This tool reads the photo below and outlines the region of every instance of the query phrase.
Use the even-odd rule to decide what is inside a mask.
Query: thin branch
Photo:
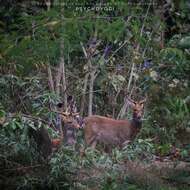
[[[85,76],[84,82],[84,86],[82,90],[82,96],[81,101],[80,112],[81,116],[83,116],[85,104],[85,100],[86,96],[84,96],[88,93],[86,93],[88,84],[89,74],[88,72]]]
[[[60,85],[62,74],[62,70],[63,72],[62,65],[63,67],[62,63],[61,61],[58,67],[58,71],[56,77],[56,81],[55,90],[57,95],[60,95],[60,89],[61,83]]]
[[[23,117],[30,118],[32,120],[37,120],[42,122],[46,124],[49,124],[49,122],[41,118],[34,116],[21,113],[18,114]],[[16,114],[12,114],[7,117],[9,118],[14,118],[18,116]]]
[[[47,67],[48,73],[48,81],[49,87],[51,92],[55,92],[53,79],[51,69],[49,62]]]
[[[142,58],[146,57],[145,56],[146,50],[147,52],[149,41],[150,43],[150,39],[151,38],[153,34],[153,30],[152,29],[150,36],[151,37],[148,39],[142,54]]]
[[[31,166],[22,166],[17,168],[5,169],[3,170],[6,171],[22,171],[35,168],[44,166],[45,165],[38,164],[37,165]]]
[[[108,60],[105,61],[108,62],[109,62],[120,49],[124,46],[125,46],[125,44],[129,41],[125,40],[124,43],[115,50]]]
[[[84,46],[82,42],[80,42],[80,44],[81,46],[86,59],[88,59],[88,55]]]
[[[93,99],[93,92],[94,82],[98,74],[96,69],[94,70],[90,73],[89,91],[89,101],[88,112],[88,116],[91,116],[92,115],[92,111]]]
[[[3,155],[0,155],[0,158],[4,159],[6,163],[7,162],[11,164],[18,165],[16,166],[21,166],[21,164],[14,161],[7,160],[7,157]]]
[[[49,126],[49,122],[41,118],[34,116],[21,113],[20,114],[19,112],[20,116],[28,118],[35,121],[40,121],[45,124]],[[9,118],[14,118],[18,116],[16,114],[12,114],[6,117]],[[52,127],[56,132],[56,129],[53,125]],[[55,112],[57,111],[52,111]]]
[[[121,48],[125,46],[128,41],[126,39],[123,44],[122,44],[117,48],[106,62],[109,62],[113,57]],[[128,24],[132,17],[133,16],[129,16],[127,21],[126,22],[126,26]]]

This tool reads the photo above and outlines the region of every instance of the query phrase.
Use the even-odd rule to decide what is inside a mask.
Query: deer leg
[[[94,149],[95,149],[97,142],[95,139],[91,144],[90,146]]]
[[[105,152],[107,153],[111,153],[112,151],[112,146],[106,145],[104,148]]]
[[[87,144],[91,147],[95,149],[97,142],[96,138],[97,137],[93,136],[87,140]]]

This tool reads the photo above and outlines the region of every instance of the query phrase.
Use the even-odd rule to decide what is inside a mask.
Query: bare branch
[[[83,115],[84,111],[85,103],[85,99],[86,95],[85,97],[86,94],[88,82],[89,74],[88,72],[85,76],[84,82],[84,86],[82,90],[81,106],[80,109],[80,114]]]
[[[50,65],[49,63],[47,67],[48,73],[48,79],[49,87],[51,92],[55,92],[53,79]]]

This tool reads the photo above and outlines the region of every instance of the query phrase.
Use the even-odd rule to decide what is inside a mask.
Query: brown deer
[[[74,113],[62,112],[62,119],[64,123],[63,133],[64,135],[64,144],[67,145],[73,145],[75,144],[77,140],[76,139],[76,132],[78,128],[79,130],[80,126],[78,122],[76,117],[80,114],[78,113]]]
[[[84,120],[84,133],[86,144],[94,148],[96,147],[97,143],[99,143],[110,147],[119,146],[121,147],[125,142],[133,140],[139,132],[141,128],[142,124],[142,117],[145,99],[137,102],[130,99],[128,99],[128,102],[131,107],[133,111],[133,116],[131,120],[116,120],[111,118],[95,115],[87,117]]]
[[[63,140],[64,144],[67,145],[72,145],[76,143],[76,133],[77,129],[81,128],[80,123],[79,123],[77,118],[79,117],[79,113],[75,113],[69,112],[68,111],[64,112],[59,110],[59,111],[54,110],[53,112],[59,114],[61,122],[60,131],[61,138],[57,139],[52,139],[52,144],[54,149],[57,149]],[[62,124],[64,124],[64,125],[62,128]]]

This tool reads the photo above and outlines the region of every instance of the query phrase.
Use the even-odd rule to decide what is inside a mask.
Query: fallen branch
[[[23,166],[16,168],[8,169],[4,169],[4,171],[26,171],[26,170],[35,168],[40,167],[45,165],[38,164],[37,165],[31,166]]]
[[[39,117],[34,116],[21,113],[18,114],[20,114],[21,117],[25,117],[35,121],[40,121],[45,124],[49,126],[50,123],[47,121]],[[15,117],[20,116],[16,114],[10,114],[6,117],[9,118],[17,118]],[[51,125],[54,130],[56,130],[56,128],[52,125]]]

